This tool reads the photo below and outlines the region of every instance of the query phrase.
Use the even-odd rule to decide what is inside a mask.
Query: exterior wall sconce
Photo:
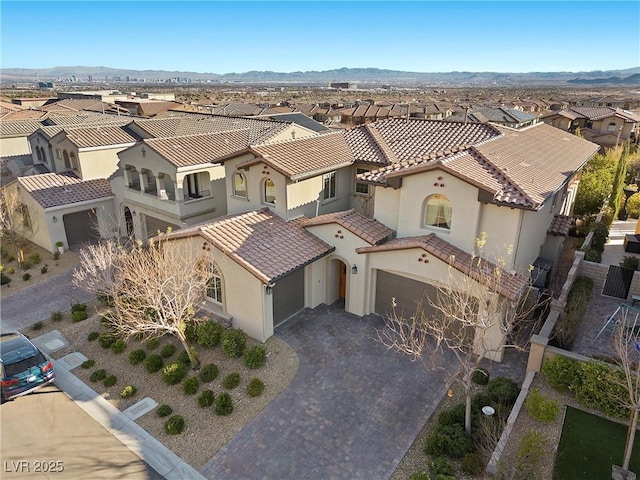
[[[357,272],[358,270],[356,265],[354,264],[351,269],[351,271],[353,275],[357,274]]]
[[[58,222],[58,218],[54,215],[52,218],[53,223],[57,223]]]
[[[271,285],[267,285],[266,288],[266,293],[267,295],[271,295],[272,293],[272,287]]]

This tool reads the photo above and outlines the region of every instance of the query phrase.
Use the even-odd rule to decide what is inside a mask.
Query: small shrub
[[[0,272],[0,284],[2,285],[6,285],[10,283],[12,279],[6,275],[5,274],[4,272]]]
[[[200,384],[198,377],[189,377],[183,381],[183,391],[185,395],[194,395],[198,391]]]
[[[214,394],[212,390],[205,390],[199,395],[198,400],[198,405],[202,408],[210,407],[214,402],[215,398]]]
[[[514,478],[526,480],[531,479],[538,478],[537,473],[539,470],[539,464],[544,454],[544,450],[546,446],[547,442],[540,432],[535,430],[530,430],[525,433],[519,443],[512,468],[512,476],[509,478]]]
[[[236,372],[235,372],[226,376],[223,380],[223,387],[228,390],[230,390],[236,388],[240,383],[240,374]]]
[[[182,416],[178,415],[174,415],[168,419],[165,423],[165,430],[167,434],[172,435],[180,434],[184,430],[185,426],[185,422]]]
[[[72,311],[72,322],[75,323],[85,320],[88,318],[88,313],[85,311]]]
[[[638,257],[630,256],[624,256],[622,261],[620,263],[620,267],[634,270],[638,270],[638,265],[639,267],[640,260]]]
[[[474,452],[471,452],[464,455],[462,459],[462,463],[461,467],[463,472],[474,476],[478,476],[483,472],[485,467],[483,462],[479,454]]]
[[[32,276],[28,273],[24,273],[22,276],[23,281],[28,281],[31,277]]]
[[[164,367],[162,373],[162,377],[163,381],[169,385],[174,385],[181,382],[183,378],[187,375],[187,367],[181,363],[175,362]]]
[[[245,365],[250,369],[256,369],[261,367],[265,364],[266,360],[266,350],[263,346],[256,345],[244,351],[243,357]]]
[[[146,358],[145,363],[145,367],[148,373],[154,373],[158,371],[163,368],[164,363],[162,357],[158,355],[154,354]]]
[[[230,414],[233,410],[233,401],[231,397],[226,391],[216,397],[215,402],[215,406],[216,404],[215,410],[217,415],[226,415]]]
[[[30,254],[28,258],[33,265],[37,265],[37,264],[41,263],[41,256],[39,253]]]
[[[9,267],[6,269],[6,273],[10,275],[16,274],[15,273],[15,268],[13,267]]]
[[[60,254],[59,252],[54,252],[52,258],[53,256],[53,260],[55,261],[59,260]]]
[[[490,378],[488,370],[483,368],[479,368],[472,373],[472,377],[471,378],[473,382],[479,385],[486,385],[489,381]]]
[[[155,350],[160,344],[160,340],[157,338],[150,338],[144,342],[147,349],[150,350]]]
[[[114,375],[109,375],[104,379],[103,384],[106,387],[110,387],[116,384],[117,380],[117,377]]]
[[[534,387],[529,393],[525,402],[525,407],[528,413],[536,420],[546,422],[550,422],[554,420],[559,412],[559,408],[558,404],[555,400],[547,398]]]
[[[89,369],[93,367],[95,364],[96,363],[95,360],[89,359],[88,359],[81,364],[81,368],[85,369]]]
[[[109,349],[117,339],[113,333],[111,332],[105,332],[99,335],[98,341],[101,347],[105,349]]]
[[[601,252],[598,251],[592,248],[588,248],[584,250],[585,253],[584,260],[596,263],[601,263]]]
[[[159,407],[158,408],[156,413],[158,417],[162,418],[168,416],[172,413],[173,413],[173,409],[168,405],[164,404]]]
[[[87,309],[87,305],[83,303],[74,303],[76,304],[72,304],[71,309],[72,312],[81,311],[86,311]]]
[[[472,412],[476,412],[480,410],[485,406],[490,406],[495,403],[487,393],[481,392],[472,397]]]
[[[126,346],[126,342],[122,339],[118,339],[113,343],[111,347],[111,351],[115,354],[119,354],[123,352],[125,350]]]
[[[435,457],[429,464],[430,469],[433,474],[439,476],[441,475],[450,476],[454,473],[454,469],[447,459],[442,457]]]
[[[200,379],[203,383],[207,383],[212,381],[217,377],[219,373],[219,369],[217,365],[210,363],[212,364],[207,364],[202,367],[199,375]]]
[[[48,266],[46,265],[44,266],[42,266],[40,270],[41,274],[46,274],[48,271]]]
[[[196,325],[196,331],[197,343],[202,346],[211,347],[219,345],[224,329],[220,323],[208,320],[207,321],[201,322]]]
[[[160,355],[164,358],[168,358],[174,355],[176,348],[173,344],[166,344],[161,350]]]
[[[187,351],[183,349],[178,355],[176,362],[181,363],[187,366],[191,366],[191,361],[189,355]]]
[[[146,357],[146,352],[142,349],[136,349],[129,354],[129,363],[132,365],[136,365],[142,362]]]
[[[242,356],[245,348],[246,342],[246,334],[240,329],[232,329],[224,332],[222,340],[222,345],[224,353],[231,357],[238,357]]]
[[[488,382],[487,387],[487,393],[492,400],[507,406],[512,406],[515,402],[519,393],[519,387],[514,381],[506,377],[495,377]]]
[[[252,378],[247,386],[247,394],[251,397],[257,397],[261,395],[264,390],[265,385],[261,380],[257,378]]]
[[[432,433],[427,436],[424,452],[430,455],[444,455],[454,458],[462,458],[465,454],[470,453],[473,449],[473,445],[471,439],[467,436],[463,426],[458,424],[451,425],[440,425],[436,427]]]
[[[552,387],[562,393],[569,393],[579,377],[580,367],[577,361],[559,355],[554,358],[545,361],[542,366],[542,372],[545,379]]]
[[[91,331],[87,336],[87,340],[91,342],[92,341],[96,340],[100,335],[100,333],[96,331]]]
[[[464,427],[465,421],[465,403],[460,403],[449,409],[443,410],[438,416],[438,425],[449,425],[458,424]]]
[[[120,397],[125,399],[131,397],[137,393],[137,388],[131,385],[128,385],[122,389],[120,393]]]
[[[41,330],[43,327],[43,323],[42,321],[38,321],[31,325],[31,329],[35,331]]]
[[[420,471],[422,472],[417,472],[411,475],[410,480],[431,480],[429,476],[425,471]]]
[[[63,318],[63,313],[60,311],[54,311],[51,313],[50,320],[53,322],[60,322]]]
[[[101,381],[107,378],[107,374],[105,369],[100,369],[93,372],[90,377],[90,381],[93,382]]]

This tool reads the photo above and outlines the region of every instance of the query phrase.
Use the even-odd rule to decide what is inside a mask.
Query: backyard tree
[[[613,347],[619,358],[619,364],[625,376],[620,379],[627,395],[625,398],[620,399],[622,405],[629,409],[630,416],[622,467],[623,472],[628,471],[635,439],[636,429],[638,425],[638,418],[640,414],[640,338],[639,325],[624,320],[618,323],[613,336]],[[634,318],[633,314],[632,316],[623,318]]]
[[[139,242],[130,247],[121,246],[116,239],[111,239],[85,248],[80,252],[81,266],[74,273],[74,284],[109,302],[111,309],[107,316],[110,324],[117,334],[125,338],[138,334],[146,338],[168,334],[178,337],[189,356],[193,367],[197,368],[199,361],[188,343],[185,333],[186,323],[200,321],[196,316],[197,304],[202,301],[213,270],[211,262],[199,260],[194,256],[190,241],[174,242],[164,240],[161,235],[144,246]]]
[[[0,193],[0,236],[3,245],[7,245],[12,250],[20,268],[24,266],[24,249],[30,239],[34,237],[38,230],[38,223],[29,213],[28,207],[22,202],[17,191],[13,189],[4,188]]]
[[[611,149],[605,154],[597,154],[588,161],[583,170],[580,179],[577,192],[574,211],[578,215],[587,215],[597,213],[601,208],[605,200],[612,195],[616,173],[621,164],[620,159],[622,155],[622,148]],[[618,177],[618,183],[624,179],[624,175]]]
[[[498,357],[505,346],[518,346],[510,340],[524,335],[512,335],[516,329],[526,327],[525,323],[530,321],[537,302],[526,302],[528,277],[519,273],[510,273],[505,270],[511,250],[507,248],[507,255],[498,257],[493,264],[482,256],[487,237],[484,233],[476,242],[477,252],[462,258],[450,257],[447,278],[436,288],[435,293],[422,299],[418,304],[415,314],[409,317],[396,315],[394,304],[393,314],[385,318],[385,328],[378,332],[378,337],[382,343],[418,359],[429,353],[435,362],[446,351],[451,352],[456,360],[443,366],[448,388],[455,382],[461,385],[465,393],[465,431],[471,434],[472,375],[479,370],[483,359]],[[435,343],[435,347],[427,345],[430,339]]]

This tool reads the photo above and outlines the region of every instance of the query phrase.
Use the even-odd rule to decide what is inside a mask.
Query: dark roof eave
[[[265,284],[272,286],[279,280],[286,276],[303,268],[319,259],[324,257],[335,251],[335,246],[333,246],[325,252],[314,257],[308,260],[304,263],[284,273],[271,278]]]
[[[322,169],[315,170],[306,172],[299,174],[288,176],[293,181],[297,181],[306,179],[342,168],[350,166],[353,164],[353,160],[349,160],[344,162],[326,167]]]

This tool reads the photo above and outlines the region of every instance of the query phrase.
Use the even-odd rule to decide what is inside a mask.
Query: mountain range
[[[193,81],[223,83],[282,84],[327,84],[331,82],[347,82],[361,84],[424,85],[468,85],[472,86],[509,85],[607,85],[640,85],[640,67],[618,70],[578,72],[534,72],[520,73],[474,72],[459,71],[426,73],[401,71],[375,68],[345,68],[321,71],[299,71],[287,73],[268,71],[250,71],[242,73],[228,73],[224,74],[178,71],[121,69],[107,67],[62,66],[42,69],[12,68],[0,68],[0,80],[4,82],[31,81],[55,81],[66,80],[74,77],[79,81],[86,81],[90,75],[94,81],[114,81],[114,77],[119,77],[122,82],[127,78],[152,82],[163,82],[171,78],[188,79]]]

